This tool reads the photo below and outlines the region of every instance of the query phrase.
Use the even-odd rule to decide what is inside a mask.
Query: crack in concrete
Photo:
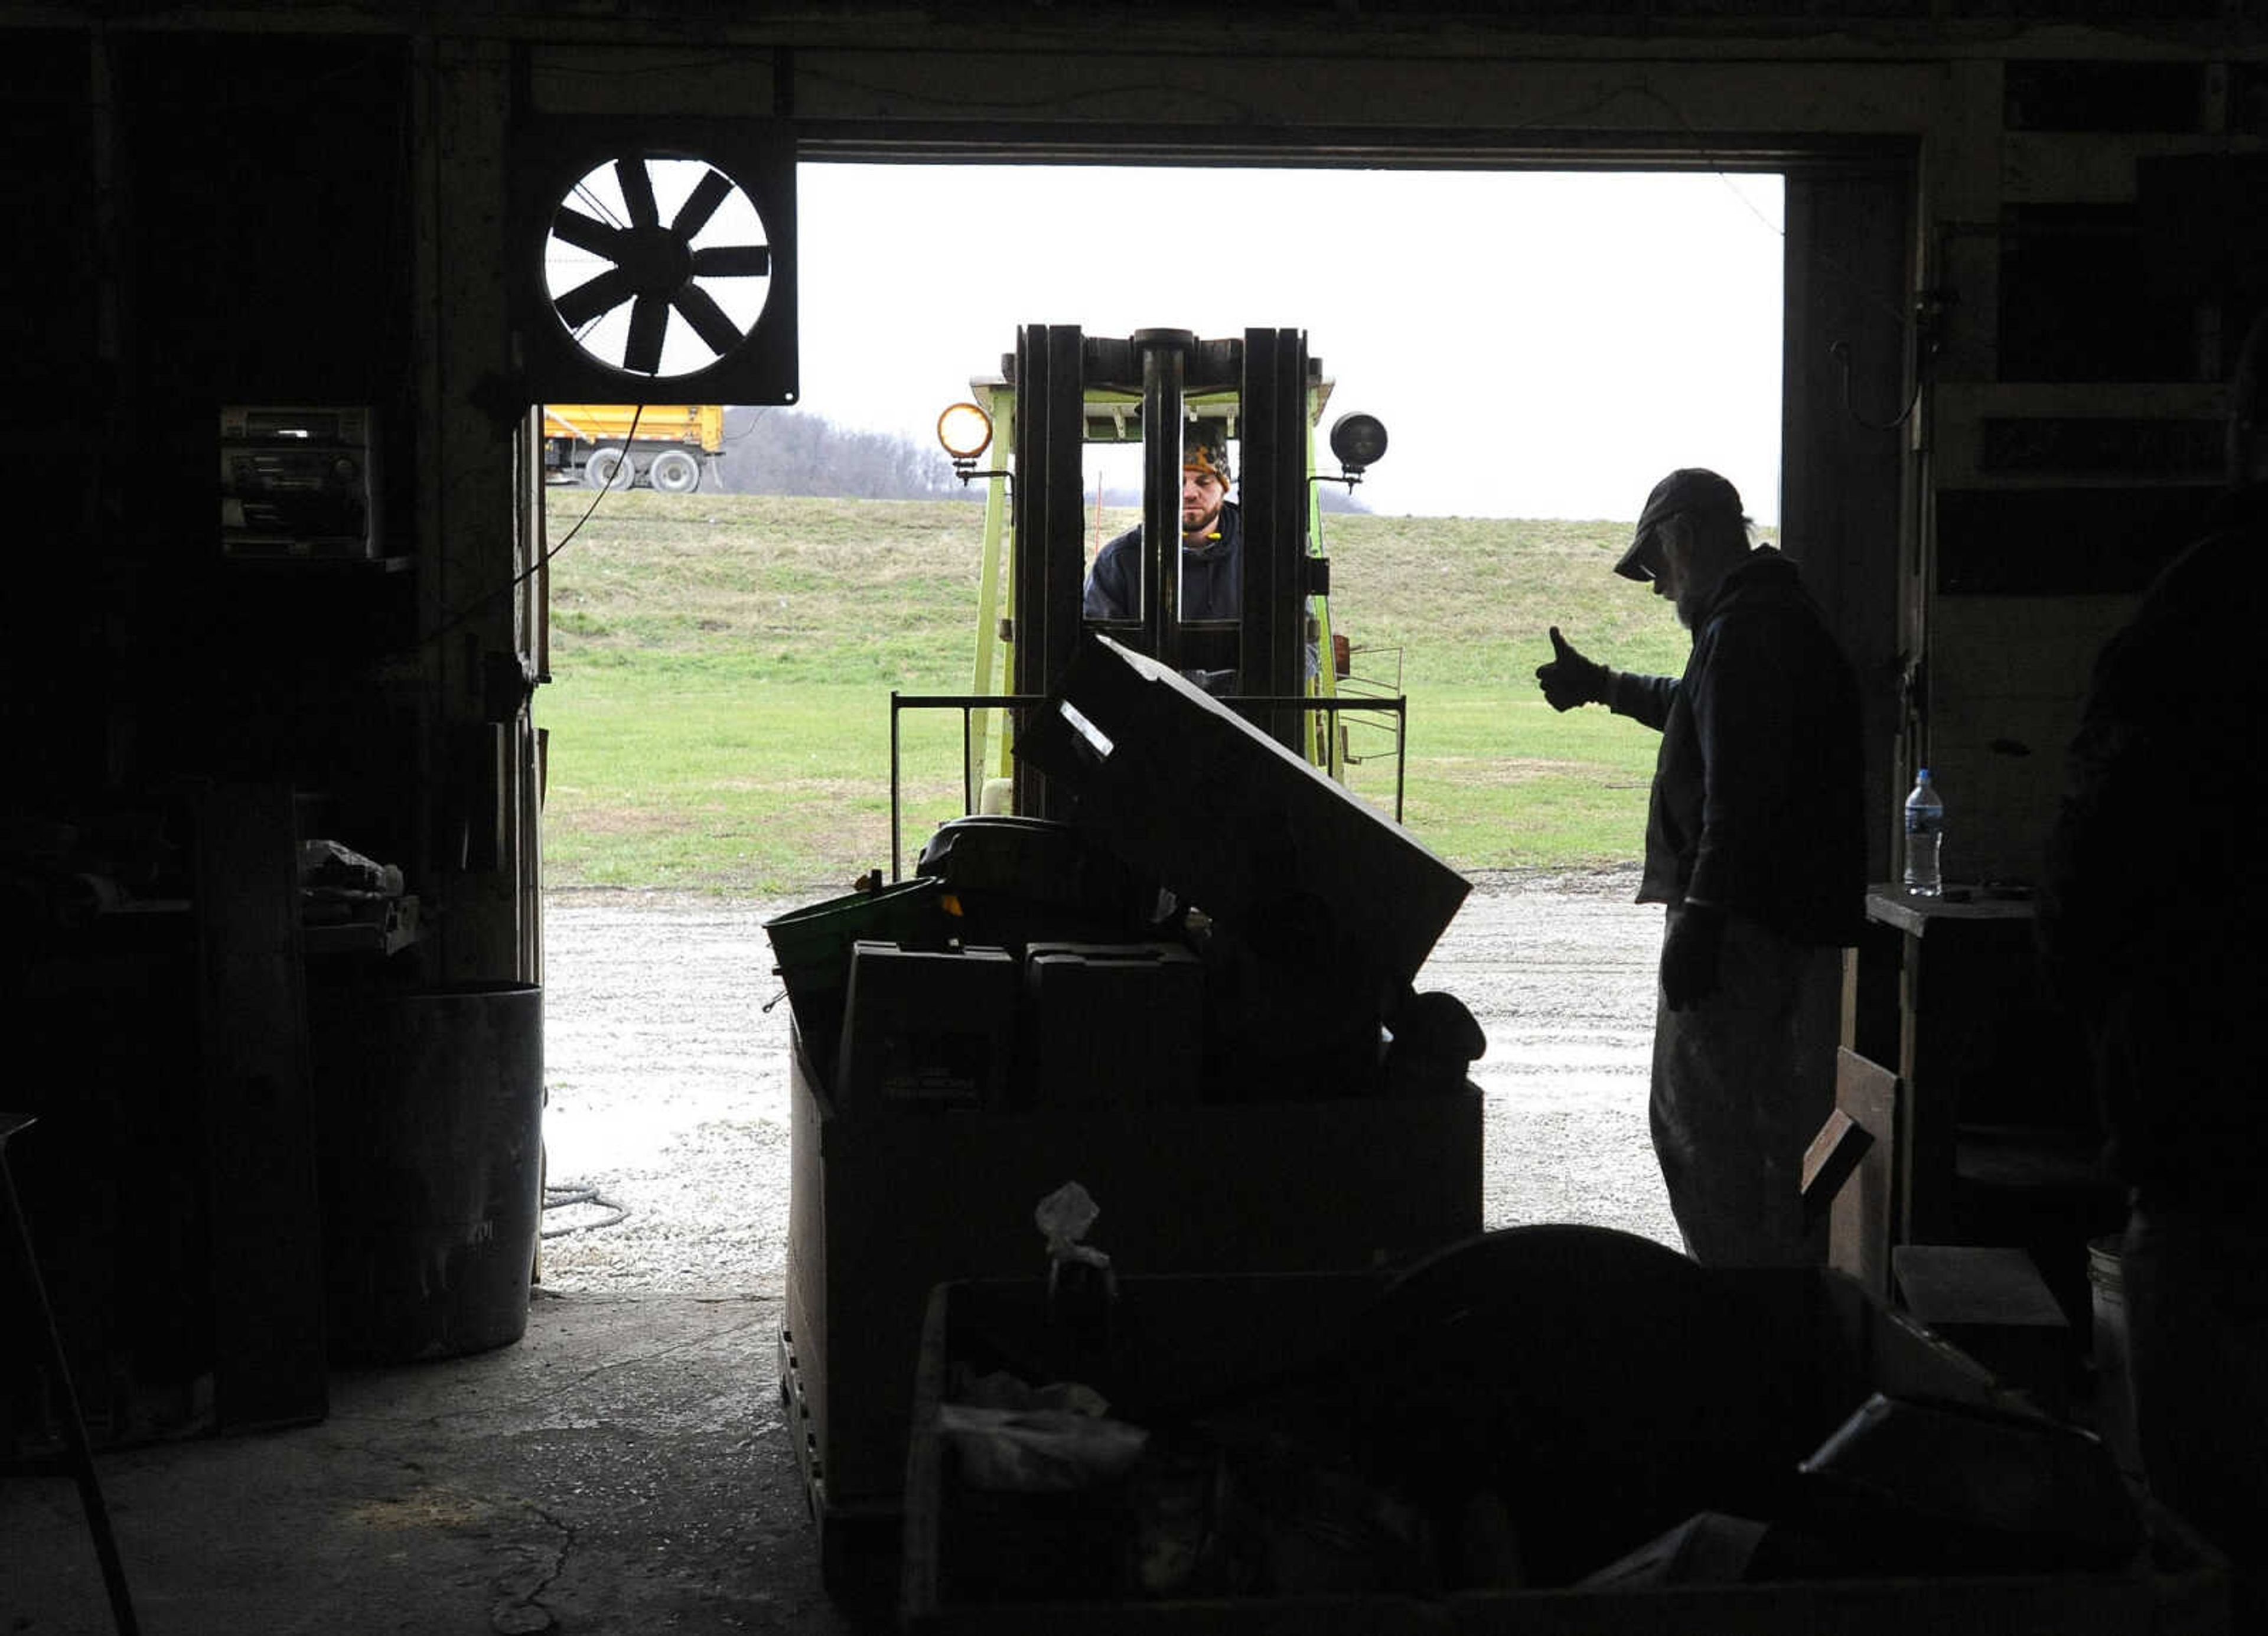
[[[524,1589],[515,1588],[515,1581],[525,1575],[521,1569],[500,1576],[494,1586],[501,1597],[490,1611],[491,1628],[505,1636],[522,1636],[551,1629],[556,1621],[541,1600],[543,1594],[564,1572],[577,1538],[576,1529],[534,1501],[522,1497],[518,1502],[521,1509],[534,1514],[556,1535],[547,1567],[537,1552],[538,1560],[526,1566],[529,1568],[543,1568],[539,1577]],[[517,1551],[529,1549],[514,1542],[506,1548]]]

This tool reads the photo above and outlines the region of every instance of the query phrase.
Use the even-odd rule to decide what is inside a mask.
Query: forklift
[[[1393,816],[1401,819],[1403,726],[1407,706],[1398,679],[1357,674],[1357,650],[1332,628],[1317,486],[1324,481],[1355,485],[1387,448],[1386,428],[1369,414],[1341,414],[1328,434],[1338,473],[1317,472],[1313,437],[1333,390],[1300,329],[1248,329],[1238,338],[1201,339],[1189,330],[1148,328],[1124,337],[1086,336],[1077,326],[1023,326],[1000,373],[971,381],[973,401],[953,404],[939,416],[937,435],[962,481],[986,483],[974,680],[970,695],[893,697],[893,743],[900,709],[950,708],[966,712],[965,797],[968,811],[1060,818],[1064,803],[1041,773],[1013,755],[1019,718],[1059,686],[1085,633],[1100,634],[1182,673],[1336,779],[1362,760],[1390,761],[1395,769]],[[1238,445],[1244,539],[1239,615],[1233,618],[1183,618],[1178,577],[1182,430],[1187,423],[1211,423]],[[1086,518],[1084,452],[1088,444],[1142,446],[1142,604],[1133,618],[1095,620],[1082,613]],[[895,878],[900,782],[894,748],[892,778]]]
[[[766,923],[795,1013],[789,1070],[792,1197],[779,1382],[829,1584],[918,1525],[904,1513],[910,1387],[939,1283],[1015,1276],[1094,1252],[1132,1272],[1264,1274],[1379,1269],[1480,1230],[1482,1095],[1465,1073],[1481,1037],[1450,1036],[1421,1002],[1383,1029],[1469,885],[1342,779],[1341,705],[1400,717],[1401,696],[1365,697],[1334,660],[1309,438],[1330,392],[1300,331],[1255,330],[1219,342],[1171,329],[1096,339],[1072,327],[1028,326],[999,373],[939,418],[939,437],[966,481],[987,483],[975,690],[960,696],[891,696],[892,878]],[[1178,591],[1183,425],[1197,420],[1239,446],[1243,531],[1237,617],[1182,618]],[[1142,598],[1126,619],[1084,615],[1086,444],[1138,445],[1143,458]],[[941,823],[909,881],[898,848],[900,711],[954,710],[963,722],[963,815]],[[1384,450],[1384,429],[1367,416],[1342,416],[1331,440],[1350,483]],[[1071,1183],[1103,1227],[1082,1251],[1083,1221],[1036,1230]],[[1116,735],[1083,768],[1066,736]]]

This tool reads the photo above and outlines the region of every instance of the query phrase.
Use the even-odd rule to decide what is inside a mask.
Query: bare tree
[[[902,435],[843,427],[825,416],[783,408],[729,408],[725,413],[725,447],[718,461],[722,486],[734,492],[818,496],[829,497],[915,499],[957,497],[967,492],[954,478],[944,453]]]

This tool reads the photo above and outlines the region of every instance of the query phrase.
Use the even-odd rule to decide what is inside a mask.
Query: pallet
[[[818,1420],[814,1417],[795,1336],[789,1322],[784,1321],[779,1333],[778,1389],[807,1510],[817,1532],[821,1582],[828,1594],[839,1601],[865,1600],[882,1595],[894,1595],[900,1562],[902,1506],[875,1500],[845,1504],[835,1500],[828,1492]]]

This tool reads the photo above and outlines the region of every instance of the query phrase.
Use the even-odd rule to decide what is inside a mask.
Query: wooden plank
[[[1896,1121],[1901,1085],[1896,1074],[1847,1048],[1837,1050],[1837,1112],[1869,1139],[1847,1178],[1833,1194],[1829,1207],[1830,1264],[1856,1279],[1876,1299],[1889,1300],[1891,1251],[1898,1206]]]
[[[1900,438],[1859,425],[1850,406],[1885,424],[1897,416],[1908,394],[1904,325],[1911,232],[1906,184],[1895,175],[1788,175],[1785,190],[1787,244],[1784,294],[1781,534],[1782,548],[1800,563],[1806,586],[1825,612],[1859,682],[1864,755],[1862,808],[1876,817],[1867,826],[1870,875],[1891,866],[1890,817],[1903,794],[1890,754],[1905,719],[1900,679],[1907,645],[1901,638],[1902,598],[1911,584],[1903,572],[1918,529]],[[1848,359],[1834,355],[1833,344],[1848,341]]]
[[[1875,1139],[1847,1112],[1839,1108],[1834,1109],[1808,1149],[1802,1165],[1800,1190],[1808,1215],[1815,1217],[1825,1212],[1874,1144]]]
[[[2028,1251],[2015,1246],[1898,1245],[1892,1257],[1896,1283],[1905,1306],[1918,1320],[1935,1330],[1977,1325],[2066,1330],[2069,1323]]]
[[[2014,382],[1944,380],[1933,389],[1933,475],[1937,488],[2033,487],[2081,484],[2089,480],[2087,471],[2064,471],[2039,475],[1989,468],[1984,462],[1984,429],[1987,422],[2005,420],[2117,420],[2217,423],[2227,418],[2229,388],[2219,382]],[[2111,473],[2100,477],[2107,484],[2130,484],[2135,480],[2132,474]],[[1994,614],[1996,624],[2014,625],[2005,614]]]
[[[1222,109],[1239,110],[1238,129],[1263,146],[1269,136],[1314,122],[1318,109],[1362,108],[1365,127],[1390,142],[1393,125],[1474,131],[1472,148],[1502,152],[1535,147],[1538,131],[1569,129],[1613,133],[1690,156],[1705,132],[1911,135],[1920,130],[1945,90],[1942,67],[1926,63],[1806,61],[1797,73],[1780,63],[1697,60],[1712,55],[1749,55],[1756,39],[1680,41],[1677,58],[1653,57],[1636,85],[1631,63],[1535,55],[1534,41],[1506,34],[1495,50],[1476,38],[1455,54],[1349,48],[1314,52],[1312,41],[1284,40],[1235,51],[1088,49],[1085,41],[1049,41],[1064,48],[1036,56],[1022,46],[955,41],[950,109],[939,109],[937,58],[924,49],[835,48],[805,44],[795,52],[790,95],[799,121],[893,121],[948,111],[955,122],[997,121],[1203,128],[1219,152]]]
[[[430,643],[427,674],[436,741],[460,757],[442,808],[473,826],[479,861],[453,856],[453,836],[444,833],[424,895],[435,913],[433,961],[441,977],[487,979],[519,970],[525,895],[520,889],[519,834],[512,819],[517,788],[512,748],[483,718],[483,666],[529,652],[526,597],[496,593],[528,566],[529,538],[513,477],[525,442],[499,433],[490,403],[439,384],[468,357],[500,369],[511,328],[509,219],[514,58],[508,42],[446,35],[436,42],[420,150],[420,337],[436,386],[419,436],[431,435],[430,458],[419,461],[420,586],[427,637],[449,623],[448,637]]]
[[[205,790],[199,803],[195,893],[200,947],[200,1017],[210,1197],[216,1419],[225,1430],[308,1423],[327,1414],[322,1249],[309,1050],[306,1026],[293,800],[287,785],[218,784]]]
[[[1999,165],[2004,202],[2131,203],[2137,196],[2135,160],[2139,157],[2199,155],[2227,151],[2232,144],[2225,134],[2216,133],[2009,131],[2004,137]]]
[[[619,36],[586,43],[563,40],[532,43],[527,48],[529,102],[534,109],[548,115],[634,116],[653,113],[653,58],[625,48]],[[686,50],[668,56],[669,108],[680,116],[740,118],[773,107],[778,87],[775,57],[757,51],[720,53]]]

